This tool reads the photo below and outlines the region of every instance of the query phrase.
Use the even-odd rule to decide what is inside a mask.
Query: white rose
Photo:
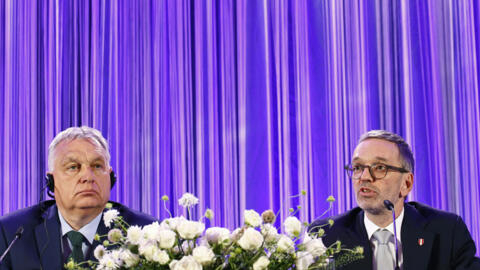
[[[161,228],[158,222],[152,222],[154,223],[144,226],[142,230],[143,234],[143,237],[148,240],[153,240],[158,242],[160,239],[159,232]]]
[[[273,225],[269,224],[265,224],[261,226],[261,230],[262,234],[264,237],[266,242],[269,243],[273,243],[277,241],[279,237],[278,231],[277,230]]]
[[[115,209],[111,209],[111,210],[106,211],[103,216],[104,222],[106,227],[108,228],[110,227],[112,222],[119,216],[119,212]]]
[[[125,249],[121,251],[120,258],[125,264],[125,266],[129,267],[133,267],[138,264],[138,263],[140,259],[138,255],[137,254],[133,254],[130,250],[126,249]]]
[[[183,216],[181,216],[179,217],[169,218],[162,221],[162,222],[160,225],[162,229],[169,229],[175,231],[177,230],[177,225],[186,220]]]
[[[144,244],[140,245],[138,250],[140,255],[144,256],[148,261],[153,261],[155,254],[159,249],[153,242],[145,242]]]
[[[96,247],[94,251],[94,257],[98,260],[99,260],[103,257],[106,252],[106,250],[104,246],[102,245],[100,245]]]
[[[163,250],[157,249],[153,255],[153,256],[152,260],[161,264],[162,265],[163,265],[167,264],[170,260],[170,258],[167,252]]]
[[[259,232],[253,228],[247,228],[244,232],[240,239],[238,241],[238,245],[245,250],[256,250],[260,248],[263,242],[263,237],[260,232]]]
[[[298,252],[297,254],[296,265],[296,269],[299,270],[306,270],[308,269],[310,265],[314,263],[314,259],[312,255],[308,252]]]
[[[253,227],[257,227],[261,225],[262,221],[261,216],[254,210],[246,210],[245,209],[244,214],[245,223]]]
[[[240,228],[235,229],[233,232],[232,232],[230,236],[230,240],[236,242],[234,241],[238,241],[241,236],[242,229]]]
[[[177,230],[180,236],[185,239],[190,240],[191,240],[201,235],[205,228],[205,227],[204,223],[187,220],[180,222],[177,227]]]
[[[297,237],[299,236],[302,229],[302,224],[296,217],[292,216],[289,216],[284,222],[284,226],[285,230],[289,236],[293,236]]]
[[[173,247],[175,243],[176,239],[176,233],[171,230],[167,229],[163,229],[159,231],[159,238],[160,238],[158,242],[160,247],[164,249],[169,249]]]
[[[192,257],[194,256],[185,256],[179,261],[172,261],[169,266],[171,270],[202,270],[202,266]]]
[[[228,229],[219,227],[211,227],[206,230],[205,235],[207,241],[210,245],[219,244],[227,244],[230,240],[230,232]]]
[[[253,270],[263,270],[267,268],[270,262],[268,258],[265,256],[261,256],[263,257],[258,258],[253,265]]]
[[[139,245],[141,241],[143,236],[143,232],[141,228],[139,226],[135,225],[134,226],[130,226],[127,230],[127,239],[130,243],[135,245]]]
[[[281,252],[291,253],[295,251],[295,249],[294,242],[288,237],[284,235],[282,235],[279,240],[277,244],[277,250]]]
[[[189,193],[184,193],[180,199],[178,200],[180,205],[185,208],[191,207],[192,206],[198,204],[199,200],[193,194]]]
[[[326,249],[321,238],[317,238],[319,239],[312,239],[306,242],[305,245],[306,251],[307,251],[315,257],[318,257],[325,253]]]
[[[211,263],[215,257],[215,255],[211,249],[205,246],[197,246],[197,247],[193,249],[192,255],[198,263],[199,263],[204,266],[205,266]]]

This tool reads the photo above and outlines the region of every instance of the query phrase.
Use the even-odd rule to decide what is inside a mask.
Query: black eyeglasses
[[[365,168],[368,168],[370,174],[374,179],[375,180],[380,179],[385,177],[389,170],[390,171],[396,171],[401,173],[405,173],[410,172],[404,168],[392,166],[380,163],[376,163],[369,166],[368,165],[356,164],[350,164],[345,166],[345,170],[346,170],[348,175],[351,179],[355,180],[359,180],[363,173]]]

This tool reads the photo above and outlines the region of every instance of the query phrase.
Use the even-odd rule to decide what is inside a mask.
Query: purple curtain
[[[4,0],[0,5],[0,215],[39,202],[47,163],[47,146],[56,133],[70,126],[87,125],[100,129],[111,144],[112,165],[119,179],[111,198],[160,218],[166,217],[160,198],[166,193],[171,199],[167,206],[177,214],[181,214],[176,201],[186,190],[195,194],[202,200],[197,216],[208,207],[216,212],[213,224],[232,228],[241,224],[243,209],[280,210],[283,219],[289,207],[303,206],[298,216],[309,221],[327,209],[326,197],[331,194],[338,198],[332,215],[356,206],[352,186],[343,169],[349,159],[358,138],[366,130],[382,128],[399,133],[412,145],[417,161],[414,189],[409,198],[462,215],[478,246],[480,239],[480,164],[478,131],[480,127],[479,65],[480,19],[479,2],[474,0],[380,1],[175,1],[64,1]],[[290,198],[302,190],[309,192],[305,198]]]

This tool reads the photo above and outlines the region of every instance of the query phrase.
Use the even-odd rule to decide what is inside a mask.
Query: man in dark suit
[[[457,215],[433,209],[423,204],[412,202],[405,203],[405,199],[412,189],[414,181],[414,158],[410,147],[399,135],[381,130],[372,130],[363,135],[354,151],[351,164],[346,167],[347,172],[353,182],[358,207],[334,218],[334,226],[325,228],[325,235],[322,239],[325,245],[329,246],[339,239],[344,247],[351,248],[359,246],[363,247],[365,257],[359,261],[346,265],[343,269],[363,269],[386,270],[395,269],[396,263],[396,253],[392,212],[386,208],[384,201],[388,200],[393,204],[396,218],[395,222],[398,242],[398,264],[401,269],[413,270],[433,269],[437,270],[448,269],[480,269],[480,260],[475,257],[476,249],[475,244],[463,220]],[[327,220],[317,220],[310,227],[312,231],[317,230],[322,224],[326,224]]]
[[[95,234],[104,235],[109,231],[102,220],[103,213],[110,196],[110,190],[116,181],[110,165],[110,155],[107,142],[98,130],[88,127],[72,127],[58,134],[50,144],[48,158],[49,171],[47,175],[47,185],[55,200],[46,201],[34,206],[16,211],[0,218],[0,254],[4,252],[10,242],[14,239],[16,231],[21,226],[24,230],[22,236],[13,246],[1,264],[0,269],[60,269],[71,258],[78,262],[86,260],[94,260],[93,251],[100,243],[94,239]],[[153,217],[130,209],[118,203],[113,203],[113,209],[117,209],[126,222],[131,225],[146,225],[156,221]]]

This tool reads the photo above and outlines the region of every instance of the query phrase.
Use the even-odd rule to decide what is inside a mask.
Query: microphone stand
[[[15,242],[21,237],[24,230],[22,226],[20,226],[17,230],[15,234],[15,237],[9,245],[7,249],[4,252],[0,258],[0,264],[1,264],[4,258],[8,253],[12,247]]]
[[[395,270],[400,270],[398,260],[398,244],[396,231],[396,219],[395,214],[394,207],[393,203],[388,200],[386,200],[385,199],[384,204],[388,210],[392,211],[393,223],[394,230],[395,246],[395,257],[396,265]]]

